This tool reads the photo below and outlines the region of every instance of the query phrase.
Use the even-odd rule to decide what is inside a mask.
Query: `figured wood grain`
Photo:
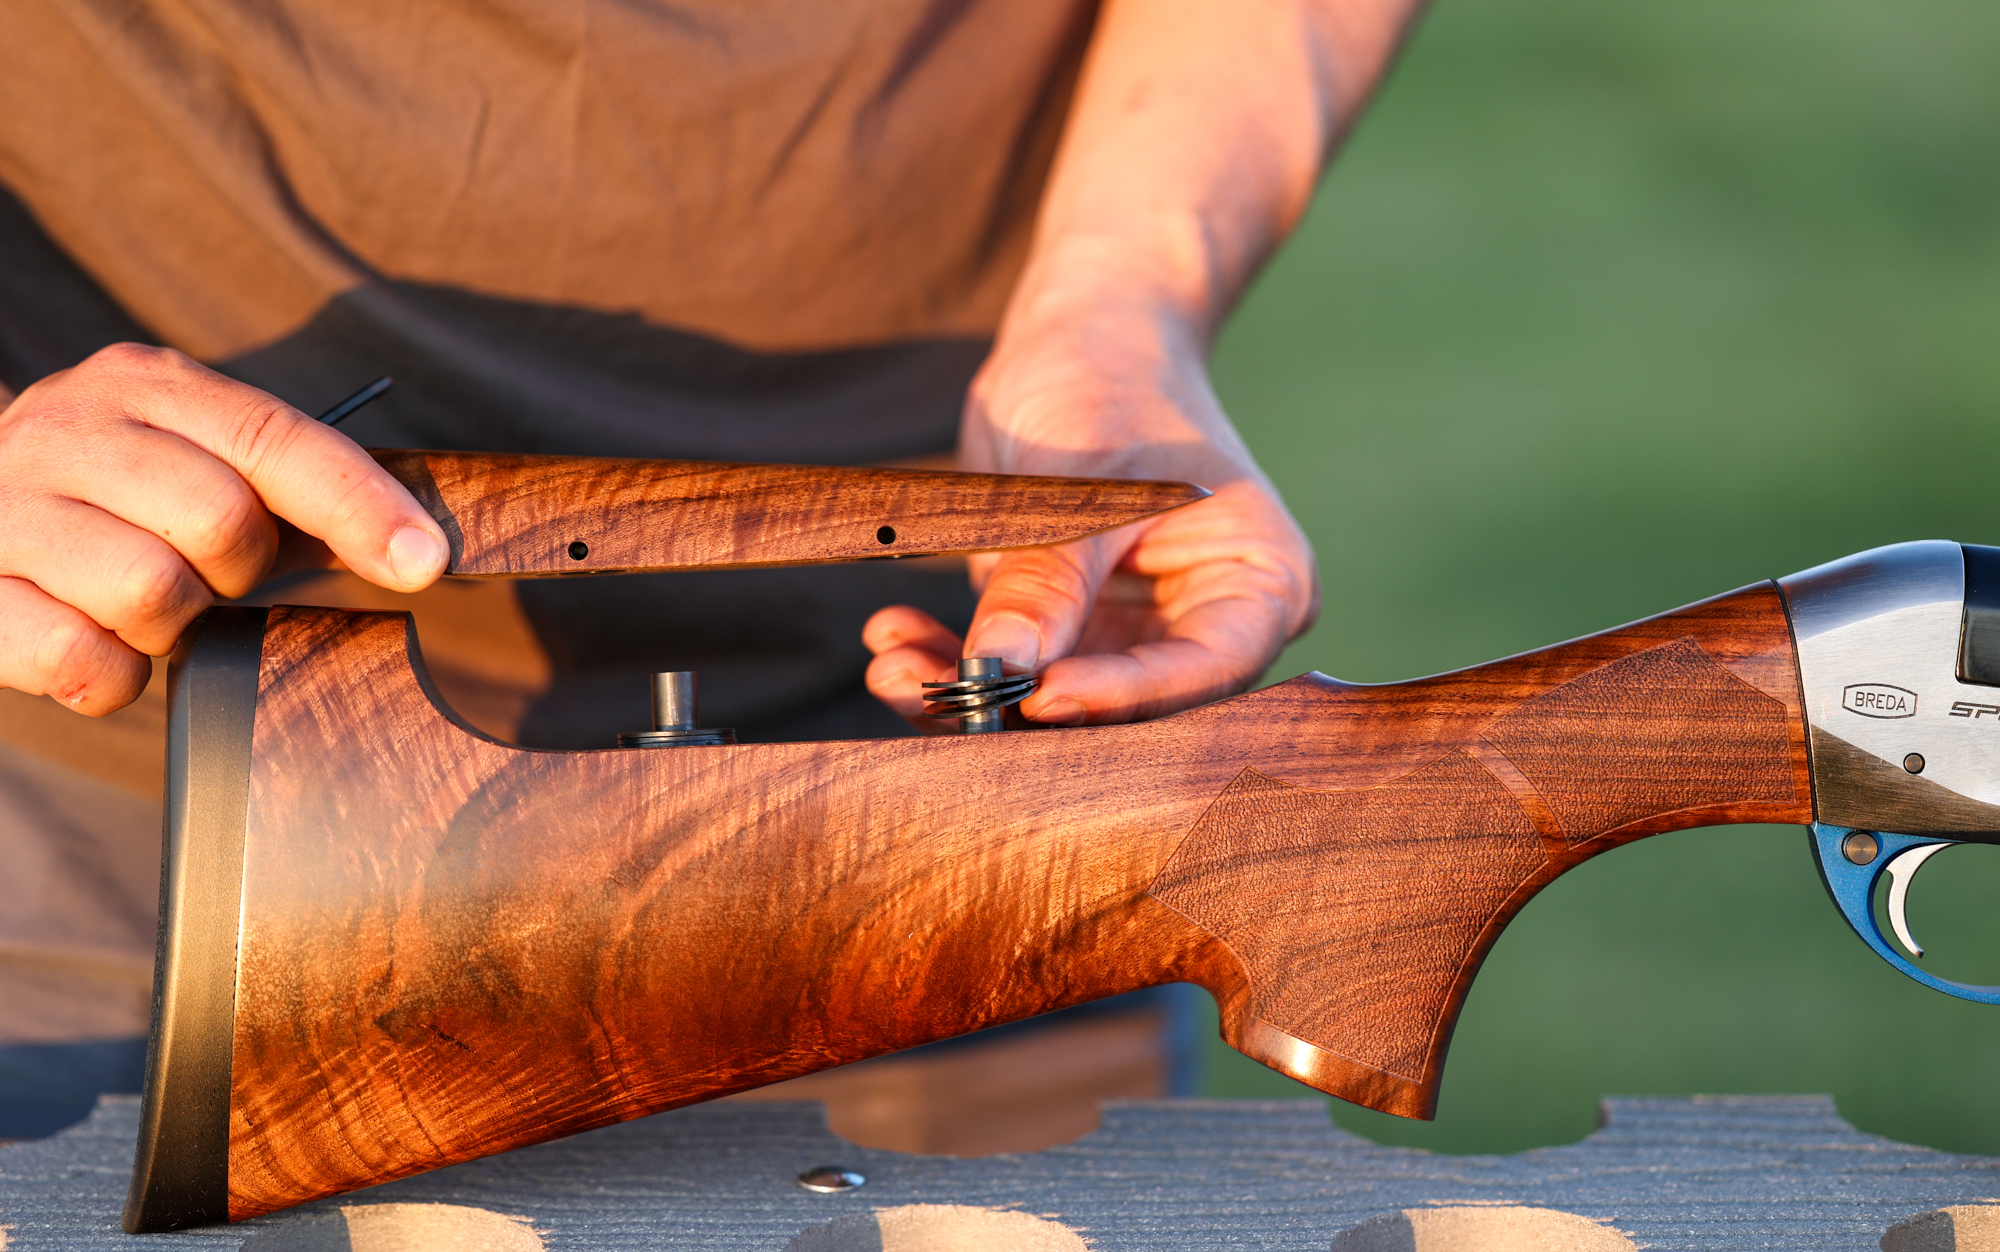
[[[1333,1094],[1394,1112],[1427,1115],[1463,991],[1502,926],[1539,886],[1598,851],[1654,831],[1725,822],[1810,820],[1804,733],[1788,626],[1776,590],[1769,583],[1611,632],[1454,674],[1374,688],[1312,675],[1152,723],[968,737],[564,753],[517,750],[459,726],[426,693],[401,616],[278,608],[266,636],[247,829],[231,1097],[230,1214],[237,1218],[1164,981],[1192,980],[1217,995],[1228,1042]]]
[[[450,573],[463,576],[522,576],[775,566],[997,550],[1061,543],[1207,497],[1208,491],[1185,483],[882,469],[376,449],[370,454],[411,491],[444,530],[451,549]]]
[[[1421,1083],[1439,1003],[1498,907],[1546,863],[1542,837],[1502,783],[1464,752],[1453,751],[1412,773],[1374,788],[1349,792],[1303,789],[1247,768],[1219,797],[1154,885],[1153,895],[1229,945],[1251,975],[1251,1012],[1266,1025],[1411,1086]],[[1421,909],[1412,907],[1415,890],[1426,893]]]
[[[1207,812],[1154,885],[1153,896],[1229,944],[1250,973],[1250,1012],[1264,1028],[1250,1054],[1286,1062],[1301,1040],[1313,1048],[1282,1068],[1307,1068],[1323,1087],[1347,1066],[1363,1067],[1377,1108],[1428,1117],[1446,1042],[1472,974],[1502,927],[1535,890],[1606,845],[1669,827],[1758,820],[1808,821],[1796,707],[1729,672],[1692,635],[1633,652],[1533,694],[1470,729],[1468,738],[1422,768],[1370,788],[1326,791],[1294,786],[1247,769]]]

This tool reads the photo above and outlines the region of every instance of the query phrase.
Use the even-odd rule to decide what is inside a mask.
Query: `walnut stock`
[[[404,617],[282,607],[268,613],[256,686],[229,1052],[226,1154],[206,1164],[231,1220],[1152,984],[1192,980],[1216,995],[1230,1044],[1333,1095],[1408,1116],[1430,1115],[1453,1021],[1477,967],[1504,925],[1537,889],[1595,853],[1657,831],[1720,823],[1809,821],[1806,743],[1789,631],[1777,590],[1767,583],[1615,630],[1465,671],[1401,684],[1356,687],[1313,674],[1151,723],[963,737],[561,753],[515,749],[458,724],[430,694]]]

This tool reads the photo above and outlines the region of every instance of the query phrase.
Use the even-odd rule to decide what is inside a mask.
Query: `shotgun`
[[[1886,874],[1893,928],[1911,952],[1902,895],[1922,858],[1957,841],[2000,842],[2000,659],[2000,550],[1926,541],[1882,548],[1551,648],[1413,682],[1356,686],[1315,673],[1149,723],[911,739],[554,752],[505,745],[458,722],[427,681],[409,616],[294,607],[213,609],[190,629],[171,662],[165,883],[153,1035],[126,1229],[135,1233],[252,1217],[311,1200],[1163,982],[1196,982],[1219,1002],[1224,1041],[1272,1068],[1345,1100],[1408,1117],[1431,1116],[1450,1033],[1471,979],[1503,927],[1539,889],[1594,854],[1658,832],[1741,821],[1806,824],[1829,893],[1864,941],[1909,976],[1953,995],[2000,1003],[2000,989],[1953,985],[1916,969],[1878,930],[1871,904]],[[1188,486],[823,470],[379,453],[452,534],[454,571],[514,574],[858,558],[894,542],[933,551],[1053,541],[1199,498]]]

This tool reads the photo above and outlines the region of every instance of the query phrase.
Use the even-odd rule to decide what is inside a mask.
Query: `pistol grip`
[[[1245,967],[1250,987],[1237,1021],[1224,1023],[1232,1045],[1283,1072],[1357,1103],[1405,1116],[1431,1117],[1449,1037],[1470,982],[1506,923],[1545,884],[1600,851],[1657,831],[1741,821],[1801,821],[1808,813],[1800,715],[1792,702],[1749,683],[1718,660],[1758,635],[1782,656],[1790,650],[1774,592],[1739,592],[1732,617],[1687,615],[1684,634],[1653,643],[1636,627],[1422,683],[1373,689],[1378,699],[1429,711],[1457,703],[1466,715],[1461,732],[1428,741],[1435,754],[1376,786],[1347,790],[1312,789],[1246,768],[1207,810],[1150,889],[1153,897],[1228,945]],[[1367,728],[1378,739],[1396,735],[1393,715]],[[1372,689],[1348,689],[1364,701]]]

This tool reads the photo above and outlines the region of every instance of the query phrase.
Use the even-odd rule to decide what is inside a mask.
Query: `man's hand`
[[[983,595],[966,643],[907,606],[882,610],[865,627],[871,691],[926,730],[948,727],[921,717],[921,682],[949,678],[957,655],[1000,655],[1012,671],[1042,669],[1041,687],[1020,707],[1029,719],[1065,725],[1155,717],[1245,689],[1316,614],[1319,596],[1308,544],[1223,414],[1206,378],[1205,357],[1218,327],[1258,267],[1304,212],[1324,159],[1352,123],[1418,8],[1417,0],[1106,0],[1041,206],[1034,246],[968,404],[959,455],[965,470],[1179,479],[1211,488],[1215,496],[1144,523],[1062,547],[974,560]]]
[[[1244,690],[1269,666],[1284,643],[1310,626],[1319,604],[1310,545],[1227,422],[1207,382],[1199,344],[1164,321],[1131,311],[1123,318],[1090,301],[1100,316],[1085,321],[1069,315],[1080,301],[1057,297],[1013,320],[972,390],[961,451],[963,468],[998,472],[1179,479],[1211,487],[1215,495],[1162,516],[1067,545],[973,558],[972,573],[983,593],[967,643],[919,610],[900,605],[875,614],[863,634],[875,658],[867,674],[871,691],[922,729],[948,732],[955,724],[922,717],[922,682],[950,679],[959,655],[1001,656],[1010,672],[1042,670],[1040,687],[1020,707],[1031,721],[1065,725],[1135,720],[1163,715]]]
[[[263,391],[229,379],[174,351],[126,344],[106,348],[76,367],[36,382],[0,411],[0,686],[52,696],[80,712],[101,716],[136,699],[151,672],[148,657],[168,654],[187,623],[217,599],[244,595],[276,568],[338,561],[382,587],[413,592],[436,580],[449,556],[442,532],[406,490],[351,441]]]

